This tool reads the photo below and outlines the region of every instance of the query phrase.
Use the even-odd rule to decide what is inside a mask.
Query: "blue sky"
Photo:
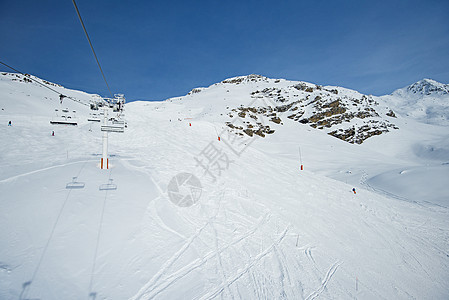
[[[430,78],[449,84],[449,1],[413,1],[349,1],[264,1],[132,1],[76,0],[78,6],[109,84],[113,93],[124,93],[128,100],[159,100],[184,95],[194,87],[207,86],[233,76],[252,74],[259,74],[274,78],[301,80],[323,85],[336,85],[354,89],[366,94],[383,95],[424,78]],[[71,1],[0,1],[0,60],[22,71],[68,87],[108,97],[108,91],[97,66]],[[6,67],[0,66],[1,71],[10,71]]]

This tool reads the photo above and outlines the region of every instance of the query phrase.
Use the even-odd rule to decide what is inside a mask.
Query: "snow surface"
[[[58,95],[36,84],[10,80],[16,75],[0,75],[0,125],[0,299],[230,299],[280,299],[350,298],[367,299],[447,299],[449,294],[449,158],[448,130],[446,126],[424,124],[409,117],[398,117],[395,123],[400,129],[367,140],[361,145],[349,144],[308,126],[286,119],[283,124],[270,124],[277,132],[265,138],[238,137],[225,130],[226,108],[249,104],[251,91],[275,85],[286,87],[299,82],[267,79],[252,81],[242,76],[242,83],[219,83],[182,97],[160,102],[134,102],[126,105],[127,130],[122,134],[109,134],[110,170],[99,170],[99,163],[102,147],[99,123],[87,123],[88,107],[65,99],[60,106]],[[197,203],[189,207],[179,207],[170,201],[167,186],[174,176],[185,171],[200,179],[202,191]],[[52,126],[49,122],[56,108],[67,107],[77,111],[79,126]],[[59,87],[52,87],[87,104],[93,96]],[[74,176],[86,185],[80,189],[65,189]],[[117,186],[116,190],[98,190],[111,179]]]
[[[391,95],[387,95],[382,97],[393,110],[403,115],[417,120],[424,123],[449,126],[449,84],[443,84],[431,79],[424,79],[411,85],[394,91]]]

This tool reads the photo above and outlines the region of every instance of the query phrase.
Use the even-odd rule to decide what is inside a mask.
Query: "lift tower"
[[[108,133],[111,132],[119,133],[123,133],[126,125],[125,121],[120,118],[124,115],[123,114],[125,99],[122,94],[116,94],[114,99],[104,99],[109,101],[102,107],[103,111],[103,123],[101,126],[101,130],[103,133],[102,141],[103,141],[102,153],[101,164],[101,169],[109,169],[108,152]],[[117,114],[115,116],[109,115],[109,112]]]

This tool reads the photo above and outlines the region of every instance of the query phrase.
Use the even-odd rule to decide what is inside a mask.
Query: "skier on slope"
[[[356,193],[356,189],[354,187],[352,190],[355,195]]]

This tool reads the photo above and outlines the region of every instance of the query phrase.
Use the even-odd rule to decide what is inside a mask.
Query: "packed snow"
[[[278,124],[263,119],[275,132],[267,137],[236,135],[225,122],[242,122],[237,118],[229,118],[227,108],[251,104],[251,92],[274,86],[287,88],[298,83],[285,80],[264,79],[252,81],[250,76],[231,79],[163,102],[134,102],[126,104],[125,113],[128,126],[124,133],[109,133],[110,169],[99,169],[102,146],[100,123],[86,121],[91,113],[88,104],[95,96],[53,85],[52,89],[80,101],[63,100],[60,104],[58,95],[36,84],[24,81],[22,75],[6,73],[0,76],[0,139],[0,299],[284,299],[448,299],[449,292],[449,132],[445,122],[426,122],[399,112],[394,122],[399,129],[371,137],[359,145],[340,140],[322,131],[281,116],[283,122]],[[56,110],[76,111],[77,126],[50,125]],[[396,109],[386,96],[376,99],[381,106]],[[335,87],[341,94],[358,92]]]

